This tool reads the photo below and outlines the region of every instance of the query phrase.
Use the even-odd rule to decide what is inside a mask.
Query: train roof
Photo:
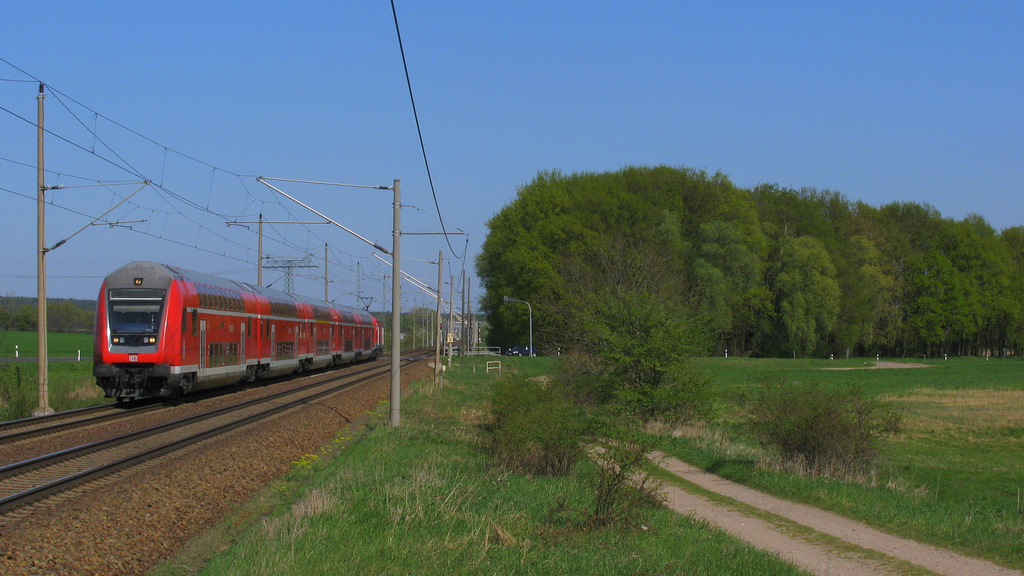
[[[340,305],[321,299],[303,296],[265,287],[260,287],[244,282],[225,278],[172,265],[147,261],[132,261],[109,275],[111,276],[125,269],[130,269],[134,272],[138,271],[151,270],[158,274],[162,272],[169,273],[176,279],[184,280],[232,290],[240,290],[276,299],[299,302],[357,314],[371,316],[368,311],[348,306]]]

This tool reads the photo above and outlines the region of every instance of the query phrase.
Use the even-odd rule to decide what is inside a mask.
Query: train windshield
[[[109,307],[108,316],[111,333],[130,333],[147,334],[156,333],[159,329],[163,305],[166,291],[151,289],[110,289],[109,294]]]

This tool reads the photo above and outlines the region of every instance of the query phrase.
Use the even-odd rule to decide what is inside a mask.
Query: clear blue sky
[[[829,189],[876,206],[894,201],[928,202],[950,219],[977,212],[999,230],[1024,223],[1024,2],[580,2],[396,2],[411,78],[444,224],[469,233],[467,270],[486,235],[486,222],[541,170],[606,171],[629,165],[670,165],[721,171],[743,188],[763,183]],[[256,182],[255,175],[373,185],[402,180],[404,230],[430,233],[440,229],[423,165],[389,2],[39,2],[5,5],[1,57],[0,94],[0,208],[6,216],[0,294],[35,295],[35,128],[35,121],[37,84],[7,80],[41,80],[47,83],[47,185],[69,186],[49,195],[47,245],[63,240],[138,186],[70,188],[85,183],[138,180],[138,173],[163,186],[146,188],[107,217],[133,227],[91,226],[48,255],[49,296],[94,298],[103,275],[131,259],[152,259],[254,282],[257,238],[253,231],[224,225],[230,219],[314,220],[315,216]],[[267,235],[266,252],[279,258],[322,257],[324,241],[331,245],[331,299],[354,305],[355,273],[385,274],[368,245],[329,226],[276,225]],[[280,183],[282,189],[365,237],[391,247],[391,193]],[[453,256],[440,236],[406,236],[402,256],[422,260]],[[410,260],[404,269],[433,286],[437,267]],[[379,309],[382,289],[379,275],[359,286]],[[322,283],[298,276],[297,292],[322,296]],[[404,302],[428,298],[406,284]],[[464,237],[452,238],[458,256],[466,245]],[[278,279],[281,271],[266,271],[265,283]],[[298,274],[321,275],[321,268],[297,270]]]

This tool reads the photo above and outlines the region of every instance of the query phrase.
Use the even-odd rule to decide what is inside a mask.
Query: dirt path
[[[886,534],[866,525],[823,510],[773,497],[700,470],[680,460],[656,452],[654,457],[663,468],[700,488],[730,500],[727,504],[672,485],[667,488],[668,505],[676,511],[701,519],[748,542],[757,548],[771,552],[807,571],[817,575],[870,576],[899,575],[924,571],[949,576],[1024,576],[1024,572],[1013,570],[943,549]]]
[[[821,368],[821,370],[848,370],[871,369],[898,369],[927,368],[932,367],[932,365],[916,363],[881,361],[875,362],[864,362],[865,366],[855,367],[835,367]]]

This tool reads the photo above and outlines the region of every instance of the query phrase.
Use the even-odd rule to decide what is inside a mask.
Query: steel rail
[[[326,389],[289,401],[276,404],[271,407],[184,437],[140,450],[106,463],[98,464],[37,484],[0,498],[0,515],[6,514],[99,477],[108,475],[251,423],[378,377],[387,373],[387,367],[373,367],[358,372],[341,375],[323,381],[201,414],[102,441],[92,443],[17,463],[0,468],[0,481],[18,483],[21,476],[70,460],[113,449],[123,445],[204,421],[208,421],[264,403],[271,403],[285,396],[298,394],[320,386]],[[333,386],[331,384],[343,379],[352,381]],[[352,380],[361,374],[367,375]]]
[[[68,411],[59,412],[46,416],[6,422],[0,425],[0,444],[18,441],[38,436],[54,433],[81,426],[87,426],[107,421],[133,416],[162,408],[162,405],[149,403],[132,408],[119,408],[114,404],[99,405]],[[15,430],[11,432],[1,433],[6,430]],[[100,412],[92,416],[93,412]]]

